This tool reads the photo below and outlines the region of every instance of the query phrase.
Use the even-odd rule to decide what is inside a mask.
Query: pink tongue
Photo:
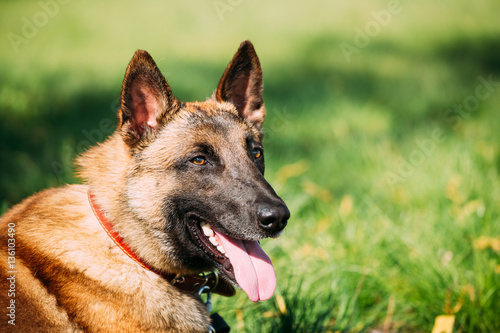
[[[234,270],[236,281],[247,294],[250,299],[254,302],[261,300],[267,300],[273,295],[276,285],[276,275],[270,259],[259,245],[258,241],[244,241],[230,238],[220,233],[215,232],[219,237]]]

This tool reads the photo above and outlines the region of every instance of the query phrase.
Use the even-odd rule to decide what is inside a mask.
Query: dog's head
[[[118,130],[130,153],[131,163],[128,172],[126,189],[122,197],[138,221],[143,221],[149,229],[147,242],[158,250],[154,263],[165,263],[165,270],[180,268],[198,272],[215,268],[227,279],[243,288],[253,301],[268,299],[274,291],[276,280],[271,262],[258,243],[260,239],[279,236],[286,225],[290,214],[286,206],[264,178],[264,153],[261,130],[265,115],[262,93],[263,87],[261,67],[253,46],[249,41],[245,41],[240,46],[224,73],[212,97],[204,102],[183,103],[176,99],[165,79],[148,53],[137,50],[127,69],[122,89]]]

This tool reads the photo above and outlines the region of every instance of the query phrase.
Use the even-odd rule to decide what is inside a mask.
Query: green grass
[[[339,1],[308,3],[301,1],[241,1],[219,18],[212,1],[145,3],[134,1],[69,1],[15,54],[6,33],[22,34],[23,17],[30,19],[42,9],[37,1],[0,2],[0,119],[0,211],[43,188],[74,182],[71,158],[110,133],[100,125],[103,119],[114,119],[125,66],[137,48],[146,49],[153,55],[180,100],[202,100],[209,96],[238,44],[247,37],[253,41],[263,65],[268,116],[265,126],[266,136],[267,177],[291,208],[292,218],[282,238],[262,242],[274,262],[278,277],[277,298],[254,305],[242,292],[230,299],[215,297],[213,306],[237,332],[368,332],[431,332],[435,317],[456,307],[455,332],[500,332],[500,116],[500,85],[463,117],[452,108],[471,100],[481,82],[478,77],[500,82],[500,24],[497,19],[500,4],[493,0],[477,2],[449,1],[401,1],[402,10],[348,62],[340,49],[341,42],[353,44],[357,28],[363,30],[373,19],[370,12],[388,9],[387,1]]]

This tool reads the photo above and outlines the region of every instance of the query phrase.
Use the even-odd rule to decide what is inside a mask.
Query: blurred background
[[[2,212],[38,190],[75,182],[71,160],[90,146],[105,139],[114,129],[123,74],[136,49],[150,51],[179,100],[203,100],[212,94],[225,67],[243,39],[251,39],[262,62],[268,116],[264,127],[268,179],[289,205],[293,217],[281,238],[262,242],[277,268],[278,290],[272,300],[254,304],[241,292],[234,298],[215,297],[214,307],[237,332],[431,332],[437,315],[455,315],[454,332],[500,332],[500,324],[500,40],[499,1],[426,0],[316,1],[209,0],[205,1],[92,1],[64,0],[16,1],[0,1],[0,208]]]

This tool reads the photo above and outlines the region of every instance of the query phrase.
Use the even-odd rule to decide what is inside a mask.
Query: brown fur
[[[38,193],[15,206],[0,219],[0,274],[0,303],[3,309],[8,305],[8,283],[4,283],[12,270],[8,267],[6,245],[10,226],[15,225],[15,283],[16,325],[8,327],[24,332],[208,332],[209,315],[198,297],[180,291],[159,275],[141,267],[123,253],[103,230],[89,204],[87,193],[90,189],[108,218],[133,251],[149,265],[162,272],[185,274],[196,274],[209,268],[202,259],[197,267],[186,265],[177,243],[169,238],[179,226],[167,224],[168,209],[174,204],[165,205],[165,197],[182,196],[186,189],[205,191],[203,196],[218,195],[214,189],[220,181],[214,180],[214,187],[203,188],[191,178],[182,179],[174,170],[181,169],[180,158],[202,143],[217,149],[216,154],[224,163],[224,170],[246,170],[250,177],[257,180],[259,195],[281,203],[262,178],[263,168],[247,159],[246,140],[260,144],[260,131],[265,114],[262,98],[262,71],[253,47],[247,40],[242,45],[226,70],[212,99],[203,102],[181,103],[174,98],[168,85],[151,58],[145,51],[138,51],[128,66],[123,83],[118,128],[113,135],[78,158],[77,163],[80,177],[85,180],[86,185],[71,185]],[[256,239],[268,236],[249,225],[250,236]],[[7,326],[4,313],[0,326]],[[230,181],[234,176],[227,176],[221,183]]]

